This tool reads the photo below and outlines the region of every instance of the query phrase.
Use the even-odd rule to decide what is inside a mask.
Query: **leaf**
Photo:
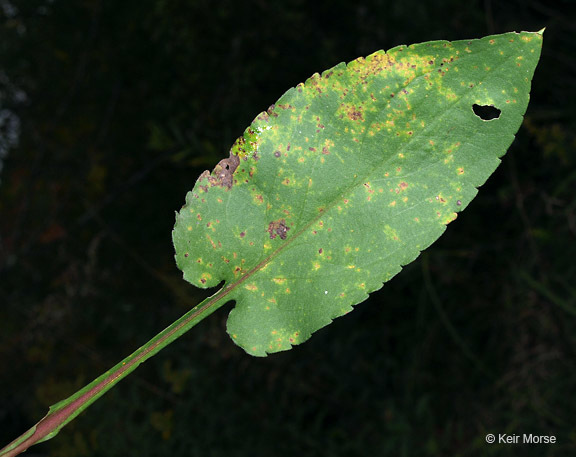
[[[349,311],[389,280],[436,240],[474,197],[478,189],[495,170],[518,130],[528,103],[530,82],[541,51],[542,33],[521,32],[498,35],[470,41],[437,41],[380,51],[346,65],[342,63],[288,91],[265,112],[260,114],[232,147],[229,159],[222,160],[212,173],[203,172],[178,215],[173,234],[177,263],[187,281],[203,289],[225,282],[217,300],[237,302],[226,324],[233,340],[251,354],[260,356],[287,349],[308,339],[312,333]]]

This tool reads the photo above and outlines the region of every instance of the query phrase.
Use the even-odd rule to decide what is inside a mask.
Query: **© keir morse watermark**
[[[558,441],[555,435],[541,435],[529,433],[519,434],[506,434],[508,433],[494,434],[490,433],[486,435],[485,439],[488,444],[554,444]]]

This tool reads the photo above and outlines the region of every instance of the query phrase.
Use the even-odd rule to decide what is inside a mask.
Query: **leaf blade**
[[[541,43],[541,34],[522,32],[451,43],[440,41],[400,47],[335,67],[286,92],[266,113],[260,114],[232,148],[231,157],[241,157],[233,176],[225,171],[228,163],[221,164],[212,174],[202,174],[179,214],[173,234],[178,266],[183,270],[185,279],[200,287],[211,287],[225,279],[229,297],[237,302],[228,319],[228,330],[235,342],[251,354],[261,355],[291,348],[365,299],[439,237],[458,212],[465,208],[492,172],[514,138],[527,105],[531,77],[538,60]],[[502,112],[498,118],[487,122],[474,114],[473,105],[495,105]]]

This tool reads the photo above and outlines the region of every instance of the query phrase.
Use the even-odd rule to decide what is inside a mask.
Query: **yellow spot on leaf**
[[[452,213],[448,215],[447,215],[443,222],[443,223],[447,225],[448,224],[455,220],[457,217],[457,213]]]
[[[399,240],[399,237],[396,231],[390,225],[386,225],[385,227],[384,225],[384,233],[388,239],[391,239],[395,241]]]

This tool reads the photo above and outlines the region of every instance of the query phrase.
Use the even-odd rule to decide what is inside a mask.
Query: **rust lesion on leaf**
[[[361,106],[351,106],[349,109],[347,114],[349,119],[355,121],[363,121],[364,119]]]
[[[208,180],[208,185],[204,186],[203,187],[206,192],[208,186],[213,187],[217,186],[229,189],[233,186],[233,174],[239,165],[240,161],[239,157],[231,152],[229,158],[220,161],[211,173],[207,170],[200,175],[198,182]]]
[[[364,122],[364,112],[363,114],[364,109],[362,105],[354,105],[346,103],[342,103],[338,110],[340,119],[346,118],[351,121],[358,122]]]
[[[286,226],[286,222],[285,219],[278,219],[280,220],[273,221],[268,224],[267,230],[270,236],[270,239],[275,239],[278,235],[282,240],[286,239],[287,232],[290,228]]]

